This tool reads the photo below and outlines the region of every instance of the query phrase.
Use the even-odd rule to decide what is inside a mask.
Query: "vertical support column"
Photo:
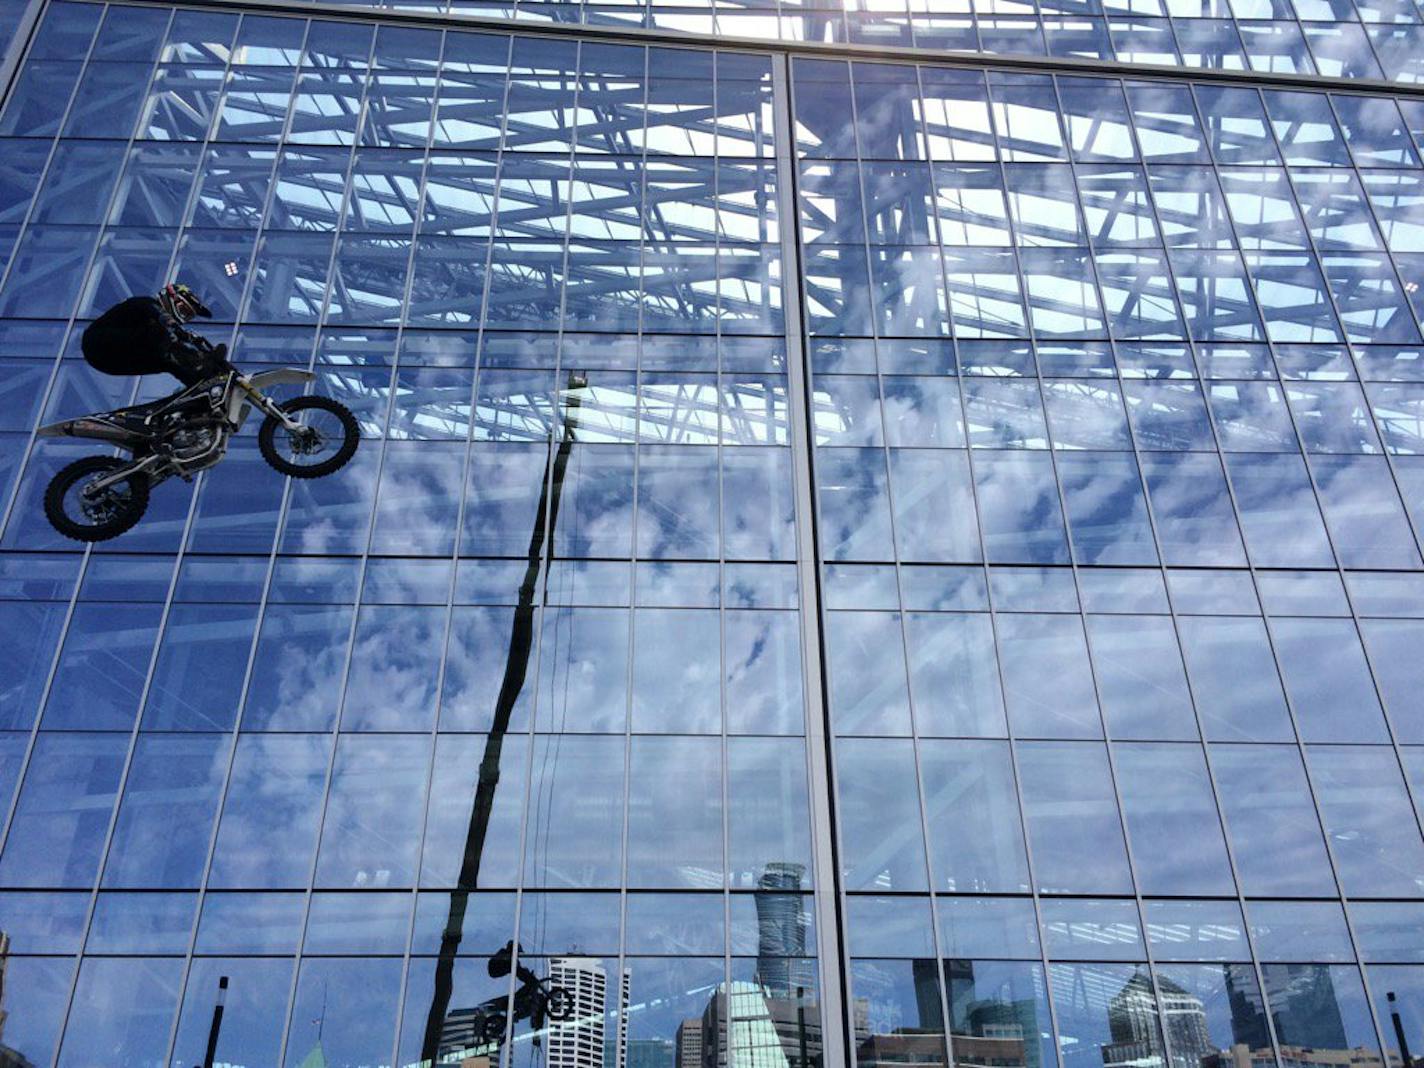
[[[13,36],[6,46],[0,47],[0,107],[7,101],[24,52],[32,34],[39,21],[47,0],[28,0],[25,10],[20,19]]]
[[[842,942],[839,870],[834,819],[834,790],[831,775],[825,678],[822,661],[823,625],[813,487],[813,433],[801,295],[802,274],[795,180],[794,126],[790,87],[790,61],[785,52],[773,56],[774,128],[788,374],[788,403],[797,531],[797,558],[809,790],[815,887],[815,910],[821,982],[820,1005],[824,1065],[852,1064],[845,959]]]

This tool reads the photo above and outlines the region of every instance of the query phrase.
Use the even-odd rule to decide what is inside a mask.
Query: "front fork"
[[[236,380],[237,386],[245,393],[252,404],[267,415],[277,419],[287,430],[295,432],[304,429],[301,423],[289,416],[279,405],[264,394],[250,385],[245,377],[239,376]]]

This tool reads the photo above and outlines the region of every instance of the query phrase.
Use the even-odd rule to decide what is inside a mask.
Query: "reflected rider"
[[[496,978],[508,975],[514,962],[514,956],[517,950],[522,952],[522,946],[517,947],[512,940],[490,957],[487,967],[490,976]],[[522,958],[515,967],[516,975],[522,989],[538,990],[541,984],[539,977],[525,965]]]
[[[181,380],[183,389],[158,400],[114,413],[138,428],[149,429],[150,418],[186,390],[230,369],[226,344],[215,345],[185,327],[197,317],[211,318],[211,313],[189,286],[172,282],[155,296],[134,296],[112,306],[87,327],[82,338],[82,352],[87,364],[108,375],[127,376],[167,373]]]

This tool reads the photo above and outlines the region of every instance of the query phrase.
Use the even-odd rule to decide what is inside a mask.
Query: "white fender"
[[[281,368],[272,370],[257,372],[246,377],[253,388],[261,390],[273,385],[303,383],[314,380],[316,376],[313,372],[296,368]]]

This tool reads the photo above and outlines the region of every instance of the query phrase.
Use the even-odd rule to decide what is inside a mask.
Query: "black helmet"
[[[181,283],[173,283],[166,286],[158,295],[158,299],[164,311],[180,323],[186,323],[197,317],[211,318],[211,312],[201,301],[189,286]]]

